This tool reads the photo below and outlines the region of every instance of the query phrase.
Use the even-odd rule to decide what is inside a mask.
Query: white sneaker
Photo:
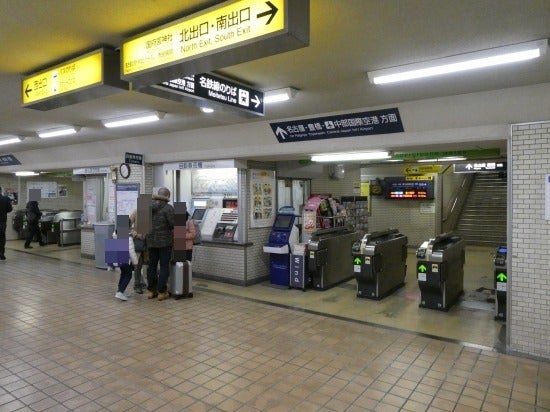
[[[125,294],[121,292],[117,292],[115,295],[115,298],[119,299],[123,301],[127,301],[128,299],[128,298]]]

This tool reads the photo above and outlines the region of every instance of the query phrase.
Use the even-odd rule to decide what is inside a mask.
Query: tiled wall
[[[518,125],[512,125],[511,148],[508,158],[511,163],[511,220],[509,229],[511,242],[508,249],[508,326],[509,348],[513,351],[550,358],[550,221],[545,219],[545,178],[550,172],[550,122]]]

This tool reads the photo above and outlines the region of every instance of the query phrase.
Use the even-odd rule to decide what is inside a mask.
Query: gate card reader
[[[459,237],[448,232],[426,241],[416,251],[417,263],[416,269],[418,282],[421,293],[420,302],[420,307],[447,311],[463,292],[465,253],[465,242]]]
[[[284,286],[290,286],[290,255],[294,246],[299,240],[299,232],[298,227],[294,225],[296,217],[292,211],[284,211],[277,214],[269,236],[268,243],[263,246],[263,251],[270,254],[270,279],[271,283]]]
[[[495,320],[506,320],[507,292],[507,246],[503,245],[498,247],[494,260],[494,266],[496,302],[496,309]]]
[[[352,247],[354,273],[357,281],[357,296],[372,299],[380,299],[388,295],[403,285],[406,277],[406,266],[408,238],[395,229],[390,229],[383,231],[365,234],[361,240],[354,243]]]

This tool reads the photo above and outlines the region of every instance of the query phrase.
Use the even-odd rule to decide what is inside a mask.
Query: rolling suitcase
[[[171,264],[170,269],[170,275],[168,283],[168,289],[169,291],[175,299],[188,298],[193,298],[192,281],[192,265],[190,261],[186,261],[184,262],[176,262]]]

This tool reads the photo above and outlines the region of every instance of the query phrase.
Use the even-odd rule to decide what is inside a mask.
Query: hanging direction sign
[[[267,1],[249,0],[225,2],[139,35],[125,42],[122,46],[121,77],[132,82],[137,87],[143,87],[179,77],[213,70],[303,47],[309,45],[309,0],[271,0]]]
[[[0,166],[20,165],[21,164],[20,162],[14,155],[10,154],[5,154],[7,155],[0,155]]]
[[[192,98],[210,101],[218,103],[257,115],[264,115],[264,96],[263,92],[248,87],[229,80],[222,77],[207,73],[199,74],[171,80],[151,87],[161,91],[161,93],[157,93],[150,88],[144,89],[145,92],[154,94],[174,100],[181,101],[181,97],[174,98],[169,95],[175,93],[181,96],[188,96]]]
[[[347,137],[379,134],[398,133],[404,131],[398,108],[392,108],[381,110],[346,114],[284,122],[270,123],[273,132],[280,143]]]
[[[477,161],[475,162],[463,163],[457,164],[453,164],[454,173],[467,173],[484,172],[507,171],[507,162],[503,161]]]
[[[128,89],[128,83],[119,78],[119,56],[117,52],[105,49],[100,49],[31,75],[22,80],[22,103],[24,107],[41,110],[48,110],[104,96],[119,91]]]

